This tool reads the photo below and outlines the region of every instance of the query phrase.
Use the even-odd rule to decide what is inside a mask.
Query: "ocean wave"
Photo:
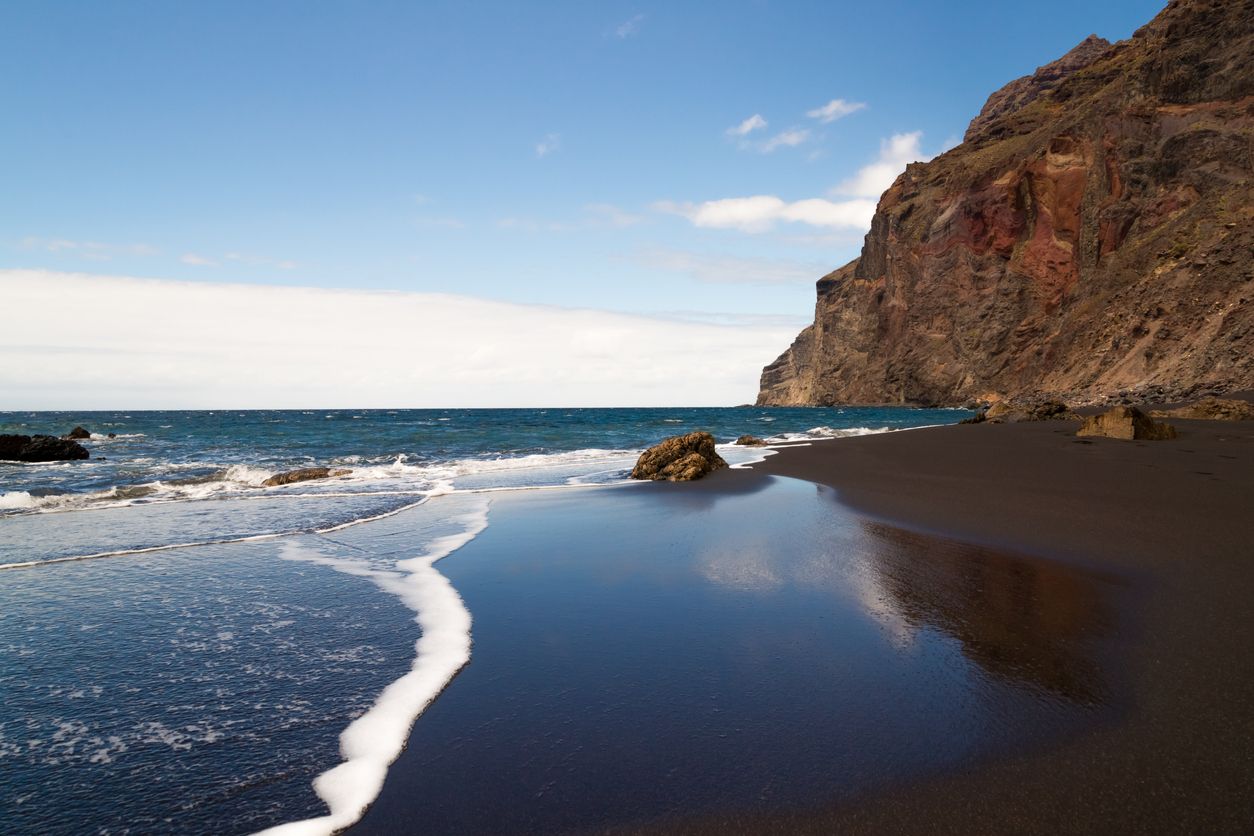
[[[833,428],[825,426],[818,426],[802,432],[792,432],[771,436],[764,440],[772,444],[854,437],[893,432],[894,428],[885,426],[877,428],[867,427]]]
[[[383,589],[399,597],[414,613],[422,634],[415,644],[415,657],[408,673],[386,686],[373,705],[340,734],[340,750],[344,761],[314,778],[314,791],[328,805],[328,815],[282,824],[260,832],[266,836],[328,836],[358,821],[380,792],[389,766],[402,752],[414,722],[470,659],[472,615],[453,586],[433,565],[466,544],[487,528],[489,503],[485,500],[474,510],[457,518],[463,530],[434,540],[422,555],[397,561],[394,570],[376,569],[363,560],[329,556],[293,543],[284,545],[283,559],[317,563],[351,575],[369,578]]]
[[[558,485],[566,483],[571,466],[587,465],[593,470],[615,474],[615,469],[596,468],[596,464],[636,455],[637,451],[589,448],[558,453],[456,459],[445,462],[411,462],[405,454],[365,460],[359,455],[330,460],[332,464],[352,467],[347,475],[266,488],[263,482],[287,468],[274,469],[250,464],[233,464],[222,468],[203,461],[164,465],[160,469],[170,472],[145,481],[82,492],[68,492],[41,496],[25,491],[11,491],[0,496],[0,514],[68,512],[123,507],[139,504],[186,502],[257,497],[304,499],[354,495],[412,494],[426,496],[452,491],[458,478],[501,476],[500,486],[506,487],[524,473],[533,481]],[[193,475],[178,476],[179,471],[202,471]],[[554,471],[551,479],[545,479],[546,468]],[[493,487],[479,483],[476,488]]]
[[[26,491],[10,491],[0,494],[0,510],[23,510],[38,508],[38,499]]]

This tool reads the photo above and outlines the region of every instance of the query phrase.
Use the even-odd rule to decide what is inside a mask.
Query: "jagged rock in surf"
[[[343,476],[351,473],[350,469],[332,469],[325,467],[311,467],[284,472],[271,476],[261,484],[265,487],[272,487],[313,480]]]
[[[0,436],[0,460],[28,462],[44,462],[88,459],[90,455],[87,449],[75,441],[44,435],[27,436],[6,434]]]
[[[642,453],[631,473],[631,478],[646,480],[687,481],[698,479],[715,470],[727,467],[726,461],[717,453],[713,436],[709,432],[699,431],[668,438]]]

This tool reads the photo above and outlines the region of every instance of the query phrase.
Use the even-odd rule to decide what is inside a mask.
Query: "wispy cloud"
[[[192,266],[218,266],[219,262],[213,259],[193,253],[186,253],[180,257],[180,261],[185,264]]]
[[[13,317],[0,334],[0,409],[100,408],[427,407],[714,405],[744,402],[756,393],[758,370],[795,336],[796,323],[720,325],[603,311],[503,303],[457,295],[167,281],[43,271],[0,270],[0,296],[30,316]],[[466,351],[414,351],[415,332],[430,346],[463,345],[468,332],[476,336]],[[127,356],[126,363],[95,363],[102,350]],[[308,324],[275,336],[275,321]],[[693,374],[677,385],[673,369],[692,369]]]
[[[465,222],[458,218],[445,216],[420,216],[413,219],[414,227],[418,229],[461,229],[465,228]]]
[[[549,133],[539,142],[535,145],[535,153],[538,158],[542,158],[561,149],[561,136],[557,133]]]
[[[767,154],[772,153],[780,148],[787,148],[796,147],[808,141],[811,137],[811,133],[808,129],[790,128],[758,144],[756,148],[760,153]]]
[[[734,229],[750,233],[761,233],[771,230],[780,222],[805,224],[810,226],[837,229],[867,229],[875,210],[875,201],[859,199],[835,202],[817,198],[788,202],[774,195],[758,195],[709,201],[695,204],[664,201],[654,204],[655,211],[680,215],[699,228]]]
[[[620,39],[626,39],[638,34],[645,19],[645,14],[638,14],[616,26],[614,30],[615,36]]]
[[[93,241],[80,241],[56,238],[45,238],[28,236],[19,241],[19,246],[23,249],[76,255],[86,259],[101,261],[108,261],[115,257],[128,256],[151,256],[158,255],[160,251],[151,245],[139,243],[131,244],[116,244]]]
[[[765,129],[768,125],[767,119],[756,113],[741,122],[737,125],[727,129],[726,134],[733,137],[743,137],[757,130]]]
[[[607,226],[617,228],[624,228],[638,225],[645,219],[639,215],[626,211],[616,205],[607,203],[586,204],[583,208],[585,223],[592,226]]]
[[[861,168],[855,176],[842,182],[832,190],[831,194],[877,199],[894,181],[910,162],[930,160],[931,156],[922,152],[920,145],[922,131],[916,131],[896,135],[882,141],[878,158],[873,162]]]
[[[726,130],[725,134],[731,139],[735,141],[738,148],[743,151],[751,151],[763,154],[770,154],[782,148],[794,148],[811,140],[812,134],[810,130],[794,126],[780,132],[768,138],[758,139],[749,136],[767,127],[768,123],[760,114],[755,114],[739,124]]]
[[[644,250],[635,258],[639,263],[651,269],[684,274],[698,281],[714,284],[771,285],[810,285],[831,268],[823,264],[757,257],[743,257],[661,248]]]
[[[867,107],[866,103],[850,102],[840,98],[831,100],[826,104],[806,112],[806,116],[817,120],[824,125],[863,109]]]

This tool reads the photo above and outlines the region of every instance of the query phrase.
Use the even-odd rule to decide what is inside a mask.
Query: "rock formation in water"
[[[268,478],[262,483],[262,487],[273,487],[306,481],[343,476],[351,473],[350,469],[331,469],[324,467],[310,467],[279,473]]]
[[[75,441],[44,435],[27,436],[6,434],[0,436],[0,460],[28,462],[44,462],[88,459],[89,451]]]
[[[701,478],[711,472],[728,466],[726,461],[717,453],[713,436],[707,432],[699,431],[665,439],[642,453],[631,473],[631,478],[646,480],[689,481]]]
[[[912,164],[882,196],[860,257],[819,280],[815,320],[762,375],[758,405],[825,405],[841,403],[961,404],[971,398],[1049,395],[1070,402],[1117,402],[1138,397],[1167,401],[1254,387],[1254,60],[1254,0],[1175,0],[1130,39],[1113,45],[1091,36],[1064,57],[994,92],[959,146],[927,163]]]

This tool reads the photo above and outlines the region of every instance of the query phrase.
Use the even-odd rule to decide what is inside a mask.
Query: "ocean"
[[[775,444],[830,442],[848,436],[956,422],[964,411],[893,408],[558,409],[388,410],[45,412],[0,412],[0,433],[62,434],[79,424],[91,430],[88,461],[41,464],[0,463],[0,819],[12,833],[253,832],[289,822],[287,833],[321,833],[350,822],[375,797],[415,718],[472,656],[473,616],[437,564],[492,525],[491,498],[505,491],[631,490],[627,474],[641,449],[673,433],[710,430],[733,467],[759,461],[765,451],[729,445],[740,434],[755,434]],[[311,466],[347,468],[346,476],[270,488],[261,483],[276,472]]]

